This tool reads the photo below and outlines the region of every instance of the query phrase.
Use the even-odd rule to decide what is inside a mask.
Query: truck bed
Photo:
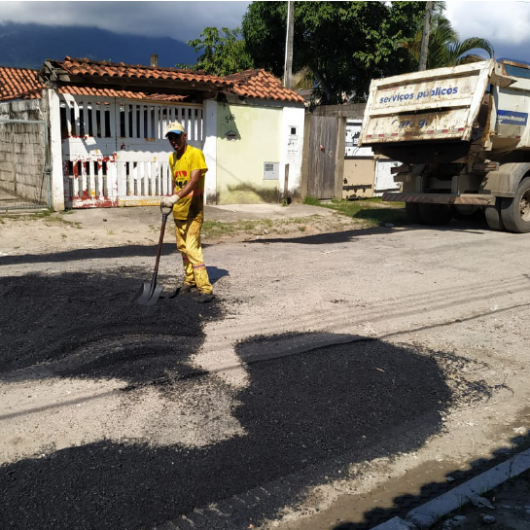
[[[483,99],[496,67],[494,59],[455,67],[423,71],[372,81],[363,124],[358,144],[374,146],[391,143],[396,144],[426,140],[441,141],[468,141],[472,138],[474,125],[483,105]]]

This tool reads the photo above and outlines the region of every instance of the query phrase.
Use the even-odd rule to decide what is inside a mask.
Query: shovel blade
[[[163,286],[154,284],[148,282],[144,282],[137,294],[134,297],[132,301],[142,305],[150,306],[156,304],[163,290]]]

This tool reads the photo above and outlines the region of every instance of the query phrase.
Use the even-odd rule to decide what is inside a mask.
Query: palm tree
[[[458,65],[485,60],[482,56],[470,52],[474,50],[484,50],[491,59],[494,55],[494,49],[490,42],[483,38],[473,37],[460,41],[457,33],[453,28],[449,20],[444,16],[445,2],[437,1],[434,5],[428,51],[427,64],[428,69]],[[412,39],[397,44],[407,49],[418,63],[419,62],[422,37],[422,30],[419,30]]]

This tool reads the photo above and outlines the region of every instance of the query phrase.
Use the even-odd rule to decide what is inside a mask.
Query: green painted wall
[[[264,162],[280,162],[280,152],[282,109],[231,105],[219,103],[217,109],[217,204],[277,202],[279,180],[263,180]],[[226,139],[227,133],[233,133],[235,140]]]

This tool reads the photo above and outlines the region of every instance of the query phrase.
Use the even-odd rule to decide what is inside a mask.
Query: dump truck
[[[358,144],[371,147],[374,153],[401,162],[394,170],[394,180],[401,185],[399,192],[383,194],[384,201],[404,201],[409,218],[416,223],[438,225],[447,223],[454,217],[467,217],[483,209],[490,229],[523,233],[530,232],[530,127],[528,120],[530,109],[530,65],[506,60],[498,62],[492,59],[458,66],[421,71],[372,81]]]

